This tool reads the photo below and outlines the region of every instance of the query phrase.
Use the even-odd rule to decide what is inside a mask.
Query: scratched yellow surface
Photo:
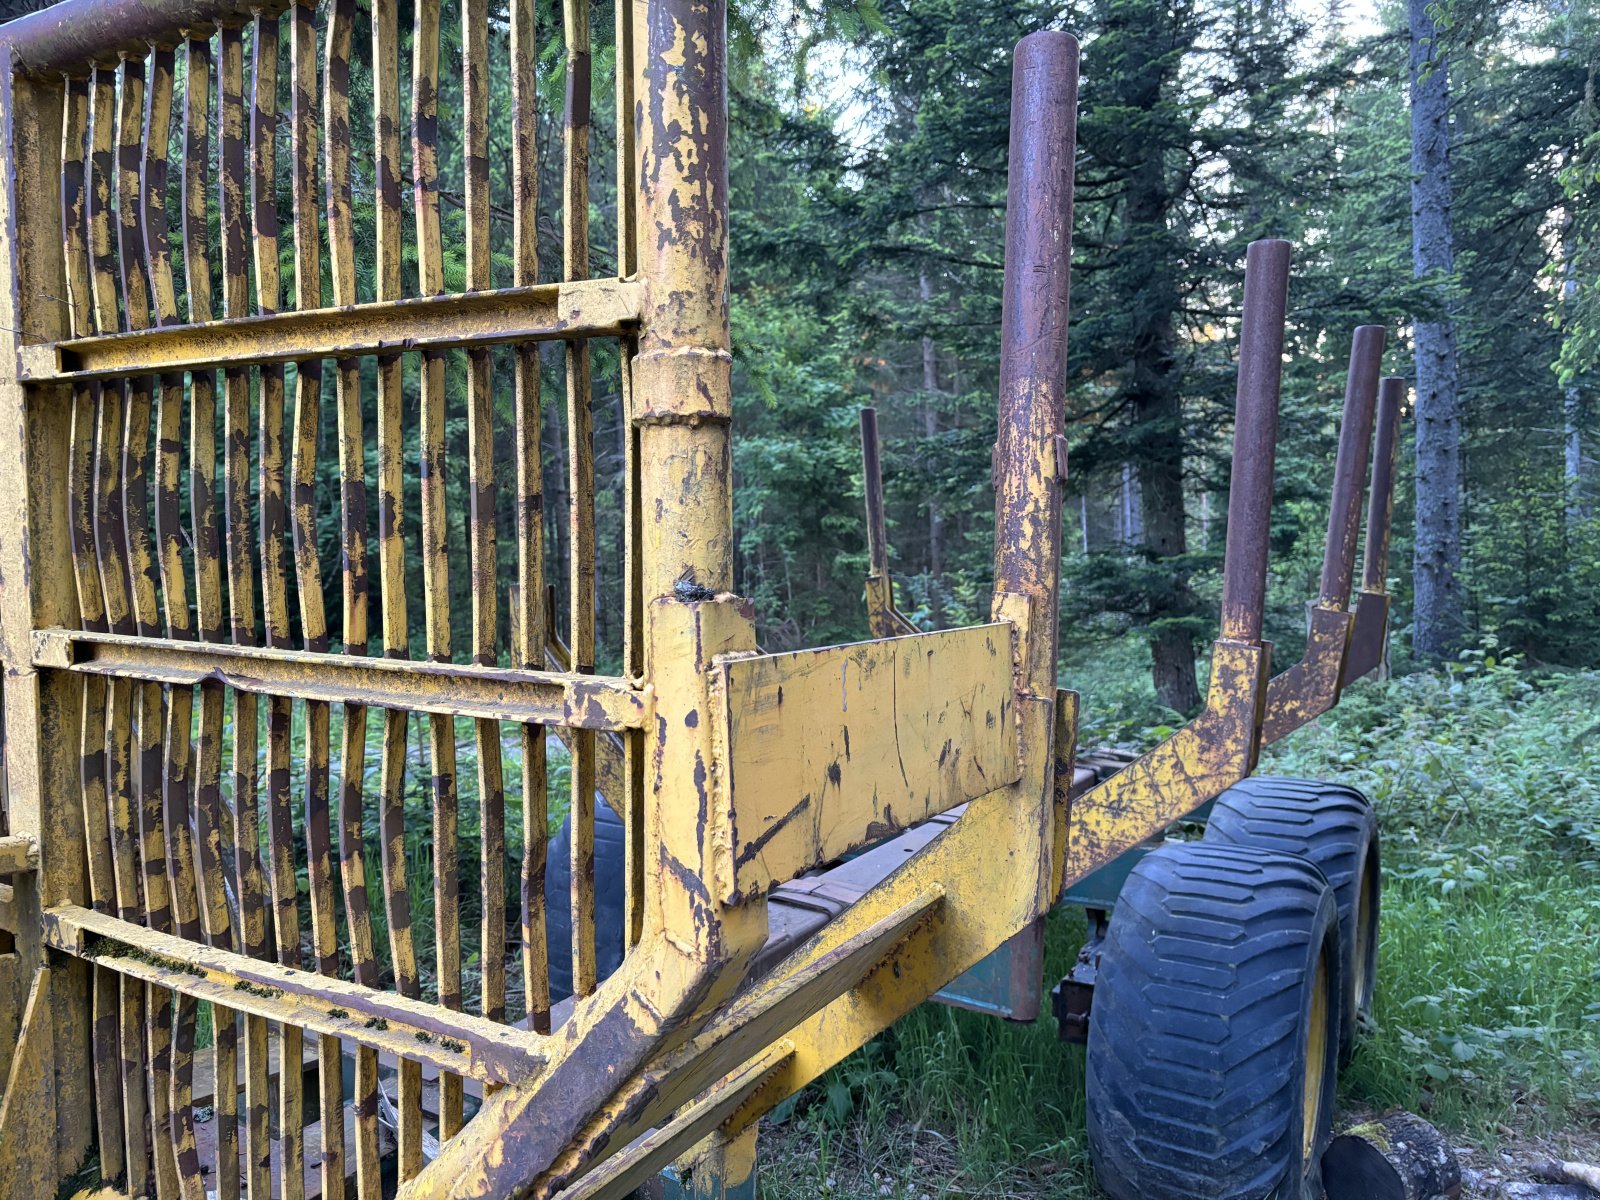
[[[1004,623],[720,663],[733,809],[734,858],[737,892],[748,896],[1015,780],[1018,776],[1010,626]]]

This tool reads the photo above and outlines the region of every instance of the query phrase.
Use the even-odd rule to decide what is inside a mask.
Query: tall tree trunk
[[[1584,515],[1582,488],[1582,396],[1576,381],[1566,385],[1563,391],[1563,475],[1565,488],[1564,529],[1568,534]],[[1569,309],[1576,303],[1577,284],[1570,236],[1563,239],[1564,254],[1562,296],[1563,306]]]
[[[1121,540],[1128,545],[1140,545],[1143,540],[1143,534],[1137,473],[1132,463],[1123,463],[1122,468],[1120,504]]]
[[[928,501],[928,537],[929,601],[931,618],[935,627],[942,626],[944,617],[942,606],[943,538],[943,518],[937,499],[930,497]],[[924,395],[922,408],[923,432],[930,445],[938,433],[938,413],[934,399],[939,387],[937,350],[931,337],[924,335],[921,340],[922,388]],[[931,281],[924,265],[919,276],[919,293],[925,316],[932,297]]]
[[[1415,325],[1416,395],[1416,491],[1414,645],[1420,657],[1452,658],[1462,645],[1465,627],[1461,584],[1456,572],[1461,558],[1462,412],[1454,323],[1447,292],[1453,265],[1451,203],[1448,59],[1440,48],[1429,0],[1408,0],[1410,44],[1413,240],[1414,277],[1435,282],[1438,310]]]
[[[1584,514],[1582,487],[1582,395],[1575,380],[1563,388],[1563,472],[1565,503],[1563,513],[1563,532],[1568,535]],[[1575,261],[1575,211],[1570,205],[1565,211],[1562,229],[1562,275],[1561,308],[1564,314],[1571,313],[1576,304],[1578,289]],[[1570,18],[1571,0],[1554,0],[1552,14],[1565,24]],[[1568,60],[1571,54],[1571,30],[1567,25],[1557,59]],[[1564,151],[1560,159],[1563,169],[1569,164],[1569,155]]]
[[[1169,622],[1191,615],[1195,605],[1188,572],[1177,564],[1188,551],[1183,473],[1184,453],[1176,315],[1179,303],[1174,263],[1155,263],[1140,300],[1147,313],[1134,327],[1128,387],[1132,420],[1140,432],[1131,479],[1138,501],[1129,507],[1130,520],[1138,525],[1135,536],[1154,561],[1171,560],[1169,588],[1154,602],[1150,637],[1153,688],[1161,705],[1185,715],[1199,708],[1194,639],[1184,627]],[[1129,243],[1147,240],[1155,230],[1158,244],[1164,235],[1174,201],[1160,152],[1147,155],[1131,172],[1128,187]]]
[[[1134,375],[1138,382],[1134,405],[1135,420],[1150,428],[1137,476],[1143,522],[1143,539],[1146,550],[1157,560],[1180,557],[1188,552],[1183,487],[1180,400],[1173,381],[1171,325],[1155,329],[1143,349],[1149,357],[1136,356]],[[1159,703],[1184,715],[1198,709],[1200,702],[1195,665],[1195,646],[1191,634],[1181,627],[1160,624],[1151,634],[1152,678]],[[1184,615],[1194,603],[1186,574],[1175,567],[1165,615]]]

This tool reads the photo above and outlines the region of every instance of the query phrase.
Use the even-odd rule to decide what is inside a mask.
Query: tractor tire
[[[595,926],[597,981],[603,981],[621,965],[624,947],[626,855],[626,835],[622,820],[598,792],[595,797]],[[551,1001],[557,1002],[572,994],[571,823],[569,815],[548,845],[545,882],[547,945]]]
[[[1256,777],[1237,785],[1218,797],[1204,839],[1211,844],[1246,845],[1298,855],[1319,867],[1335,893],[1340,923],[1343,989],[1340,1024],[1340,1066],[1348,1065],[1361,1031],[1370,1025],[1377,975],[1381,881],[1379,832],[1375,812],[1363,793],[1345,785],[1278,777]]]
[[[1101,1187],[1116,1200],[1321,1200],[1321,1160],[1331,1135],[1336,1075],[1340,957],[1335,899],[1320,871],[1303,859],[1250,847],[1175,842],[1150,853],[1133,869],[1115,905],[1101,954],[1090,1017],[1087,1059],[1087,1125],[1092,1159]]]

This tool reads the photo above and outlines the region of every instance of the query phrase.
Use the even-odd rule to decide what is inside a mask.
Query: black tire
[[[1091,1012],[1087,1062],[1087,1115],[1091,1155],[1101,1187],[1118,1200],[1321,1200],[1320,1159],[1331,1137],[1337,1052],[1338,936],[1334,898],[1321,874],[1305,860],[1248,847],[1185,843],[1164,845],[1137,864],[1117,900],[1101,955]]]
[[[623,957],[623,932],[625,917],[625,833],[623,822],[598,792],[595,799],[595,927],[597,980],[603,980],[619,967]],[[545,883],[548,961],[552,1003],[566,998],[572,991],[570,816],[549,843]]]
[[[1230,788],[1217,799],[1204,839],[1215,844],[1249,845],[1299,855],[1319,867],[1335,893],[1340,923],[1343,988],[1340,1025],[1340,1066],[1348,1065],[1360,1032],[1370,1024],[1376,982],[1381,891],[1380,848],[1377,817],[1363,793],[1345,785],[1279,777],[1256,777]]]

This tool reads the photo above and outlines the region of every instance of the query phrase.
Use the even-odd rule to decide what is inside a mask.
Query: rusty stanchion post
[[[1022,625],[1024,686],[1036,696],[1054,696],[1061,539],[1061,482],[1066,474],[1064,420],[1079,47],[1072,35],[1044,30],[1024,38],[1017,46],[1014,66],[1002,328],[998,434],[995,459],[996,519],[995,610],[998,617],[1011,597],[1026,597],[1027,611]]]
[[[1235,429],[1221,613],[1221,636],[1224,641],[1260,642],[1265,595],[1286,306],[1291,247],[1286,240],[1260,240],[1248,247],[1241,328]]]
[[[1319,605],[1343,610],[1349,601],[1360,523],[1360,502],[1371,444],[1379,376],[1386,338],[1386,327],[1366,324],[1355,329],[1350,356],[1320,589]]]
[[[888,572],[888,553],[885,508],[876,410],[870,406],[860,409],[861,438],[868,547],[869,573],[874,576],[886,576]]]
[[[1386,591],[1386,585],[1400,416],[1407,389],[1405,378],[1388,376],[1381,381],[1376,420],[1376,442],[1374,447],[1363,572],[1363,590],[1378,593]]]

